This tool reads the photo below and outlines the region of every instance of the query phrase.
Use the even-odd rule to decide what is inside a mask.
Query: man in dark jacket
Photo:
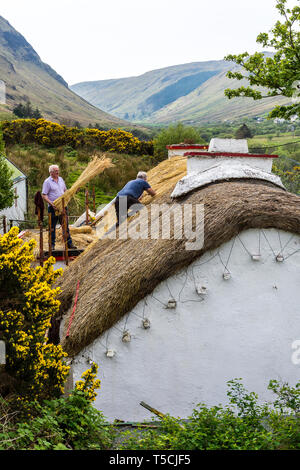
[[[127,212],[130,207],[135,204],[140,204],[139,200],[143,194],[144,190],[153,197],[156,193],[151,187],[147,181],[147,173],[141,171],[137,174],[137,178],[128,182],[118,193],[115,202],[115,207],[117,219],[116,227],[127,217]],[[126,214],[120,214],[120,197],[126,197]]]

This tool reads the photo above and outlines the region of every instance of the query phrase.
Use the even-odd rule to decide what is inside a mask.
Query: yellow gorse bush
[[[69,127],[41,119],[19,119],[11,121],[3,121],[1,126],[4,140],[6,144],[26,144],[34,142],[49,147],[55,147],[68,145],[74,148],[83,148],[92,149],[99,148],[99,150],[113,152],[131,154],[143,154],[153,155],[153,142],[141,141],[131,133],[120,129],[101,130],[95,129],[79,129],[75,127]]]
[[[77,381],[75,385],[75,390],[84,392],[89,401],[94,401],[97,395],[98,394],[94,391],[99,388],[101,383],[99,379],[96,379],[98,369],[98,365],[96,363],[92,363],[91,368],[84,372],[81,376],[82,380]]]
[[[0,338],[6,343],[6,361],[5,372],[14,379],[18,399],[25,402],[59,396],[63,393],[64,385],[69,369],[64,360],[66,353],[62,350],[61,346],[47,343],[46,332],[50,325],[51,316],[58,312],[59,304],[57,297],[59,290],[51,287],[62,273],[62,269],[53,271],[54,258],[49,258],[42,267],[33,268],[31,264],[34,260],[33,249],[36,242],[32,240],[24,244],[17,236],[19,231],[18,227],[13,227],[8,233],[0,237]]]

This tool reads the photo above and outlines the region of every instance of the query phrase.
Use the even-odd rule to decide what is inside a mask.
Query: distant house
[[[15,225],[18,225],[18,221],[24,220],[24,217],[27,212],[28,208],[27,204],[27,176],[14,164],[10,160],[6,158],[7,165],[11,169],[14,186],[14,191],[15,195],[14,202],[12,206],[1,211],[0,212],[0,220],[4,216],[6,216],[7,221],[8,225],[10,220],[13,220]],[[3,233],[2,223],[1,225],[0,232]]]

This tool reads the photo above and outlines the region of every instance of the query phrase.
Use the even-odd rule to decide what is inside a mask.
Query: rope
[[[72,314],[69,321],[68,329],[66,334],[66,338],[70,337],[69,336],[70,328],[73,321],[74,316],[76,308],[78,298],[78,294],[79,290],[80,281],[78,280],[76,291],[75,301],[74,304]]]

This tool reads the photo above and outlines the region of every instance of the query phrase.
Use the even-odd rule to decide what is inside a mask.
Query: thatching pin
[[[195,288],[197,293],[197,294],[202,296],[207,294],[207,289],[206,287],[199,284],[196,284]]]
[[[145,329],[149,329],[150,327],[150,320],[148,318],[144,318],[146,319],[143,319],[142,324],[144,328]]]
[[[276,261],[279,262],[283,262],[284,260],[284,259],[283,255],[279,253],[276,257]]]
[[[228,272],[224,272],[223,274],[223,278],[224,280],[228,280],[232,277],[231,276],[230,272],[226,271]]]
[[[132,341],[131,340],[131,336],[128,330],[124,331],[124,332],[122,336],[122,341],[127,343],[128,342]]]
[[[111,358],[114,357],[115,353],[116,352],[112,349],[108,349],[106,352],[106,356]]]
[[[168,300],[167,307],[168,309],[172,309],[176,308],[176,306],[177,304],[175,299],[172,298]]]

